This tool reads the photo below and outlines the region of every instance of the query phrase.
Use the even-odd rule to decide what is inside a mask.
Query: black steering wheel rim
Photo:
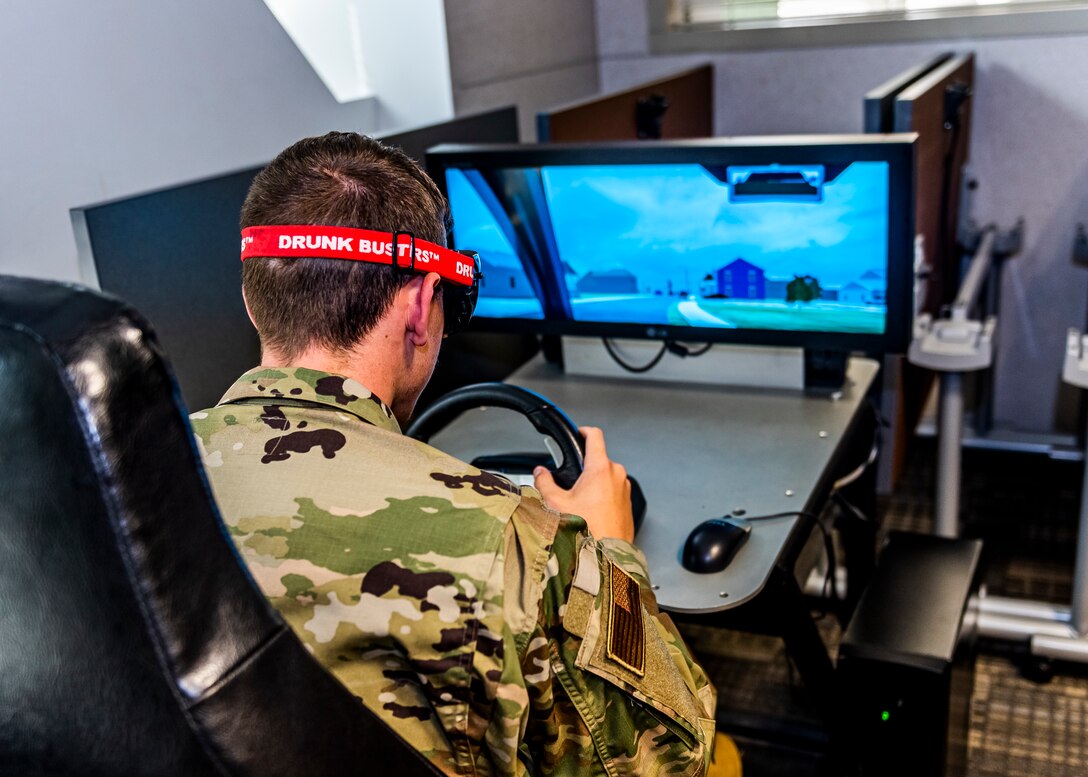
[[[561,409],[539,394],[514,385],[496,382],[488,382],[465,386],[445,394],[414,419],[406,431],[407,436],[425,442],[465,411],[482,407],[497,407],[515,411],[525,416],[539,432],[554,440],[563,456],[563,463],[553,471],[554,480],[561,488],[570,489],[583,471],[585,441],[575,425]]]

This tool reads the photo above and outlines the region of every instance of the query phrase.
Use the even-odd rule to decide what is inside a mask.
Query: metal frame
[[[1023,601],[1001,597],[982,597],[978,604],[980,634],[989,637],[1012,640],[1028,640],[1032,654],[1045,658],[1088,663],[1088,465],[1085,469],[1077,539],[1072,601],[1068,607],[1032,601]],[[1079,388],[1088,388],[1088,336],[1072,328],[1068,333],[1063,371],[1063,381]]]
[[[962,373],[987,368],[992,362],[992,338],[996,321],[992,316],[985,324],[968,318],[978,301],[995,261],[995,254],[1003,253],[1008,238],[990,227],[983,234],[948,319],[933,322],[927,315],[919,318],[908,358],[914,363],[941,372],[935,534],[952,537],[959,534],[959,515],[962,439],[964,422]],[[1013,641],[1027,640],[1032,654],[1044,658],[1088,663],[1088,468],[1086,464],[1079,519],[1072,601],[1070,606],[1060,606],[1042,602],[981,595],[974,604],[980,636]],[[1062,381],[1075,387],[1088,388],[1088,337],[1073,329],[1068,332]]]
[[[955,538],[959,533],[961,455],[964,419],[963,373],[988,368],[993,360],[993,337],[997,319],[991,316],[985,322],[970,320],[969,316],[976,306],[994,261],[995,228],[991,227],[985,231],[947,319],[935,320],[928,314],[921,314],[915,323],[914,338],[909,349],[908,358],[911,364],[940,372],[940,386],[936,508],[936,535]]]
[[[726,30],[716,24],[679,29],[671,28],[668,22],[668,0],[647,0],[650,54],[693,52],[734,51],[785,48],[807,48],[927,40],[1035,35],[1068,34],[1088,31],[1088,10],[1080,3],[1071,2],[1056,8],[1011,11],[1001,6],[985,6],[966,14],[961,9],[945,13],[935,10],[901,15],[897,18],[863,19],[840,17],[816,23],[799,24],[781,21],[771,25]]]

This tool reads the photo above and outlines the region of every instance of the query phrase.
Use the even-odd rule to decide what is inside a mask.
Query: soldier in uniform
[[[294,246],[295,252],[243,248],[243,294],[262,343],[262,365],[240,377],[216,407],[191,415],[196,439],[229,532],[258,585],[320,662],[432,762],[451,774],[644,774],[703,775],[714,744],[715,690],[652,595],[642,554],[634,546],[628,482],[623,467],[609,460],[601,431],[586,427],[585,472],[569,492],[557,487],[546,470],[538,470],[535,490],[486,473],[400,433],[434,367],[444,333],[443,296],[455,293],[447,276],[423,270],[394,272],[388,264],[323,257],[319,247],[336,245],[295,236],[275,245]],[[313,225],[413,234],[421,245],[445,246],[448,207],[434,183],[405,154],[355,133],[333,133],[291,145],[256,177],[242,211],[243,229]]]

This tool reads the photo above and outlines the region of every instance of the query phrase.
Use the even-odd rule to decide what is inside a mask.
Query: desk
[[[539,392],[568,413],[574,422],[603,428],[609,455],[640,481],[648,503],[647,515],[635,542],[646,554],[652,583],[660,606],[679,620],[780,636],[822,718],[823,732],[800,732],[778,721],[739,715],[719,703],[718,721],[723,730],[794,747],[817,743],[839,759],[844,741],[837,709],[834,668],[795,576],[794,567],[813,526],[811,520],[794,517],[755,522],[751,537],[724,572],[705,575],[691,574],[679,564],[680,549],[692,528],[706,519],[742,509],[750,516],[799,511],[819,513],[834,481],[862,461],[870,449],[860,411],[879,371],[876,361],[851,358],[844,388],[836,398],[801,393],[570,376],[538,356],[507,378],[507,382]],[[482,454],[543,450],[540,436],[527,420],[510,411],[491,408],[467,412],[430,440],[436,447],[468,461]],[[867,580],[875,549],[875,529],[872,523],[842,534],[850,567],[850,600],[855,600]],[[854,487],[872,492],[870,476]]]
[[[510,376],[506,381],[543,394],[578,423],[602,427],[610,457],[624,464],[641,485],[647,499],[647,515],[635,543],[644,551],[658,602],[663,609],[686,614],[709,614],[733,608],[752,600],[766,587],[798,524],[809,524],[795,517],[754,522],[751,537],[725,571],[704,576],[686,571],[679,563],[680,550],[691,529],[706,519],[742,509],[750,516],[805,510],[819,513],[832,477],[833,468],[879,369],[875,361],[851,358],[844,390],[836,399],[787,391],[767,391],[688,384],[667,384],[568,375],[538,356]],[[540,436],[526,420],[509,411],[492,408],[468,412],[430,440],[433,446],[467,461],[485,453],[542,450]]]

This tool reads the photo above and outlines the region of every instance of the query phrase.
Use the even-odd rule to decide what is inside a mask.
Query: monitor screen
[[[429,156],[433,174],[444,184],[452,208],[454,246],[479,250],[484,267],[477,317],[494,328],[533,327],[545,332],[869,348],[899,347],[903,337],[911,241],[909,223],[910,155],[910,139],[838,145],[742,143],[689,144],[641,153],[630,147],[537,147],[538,151],[464,150]]]

